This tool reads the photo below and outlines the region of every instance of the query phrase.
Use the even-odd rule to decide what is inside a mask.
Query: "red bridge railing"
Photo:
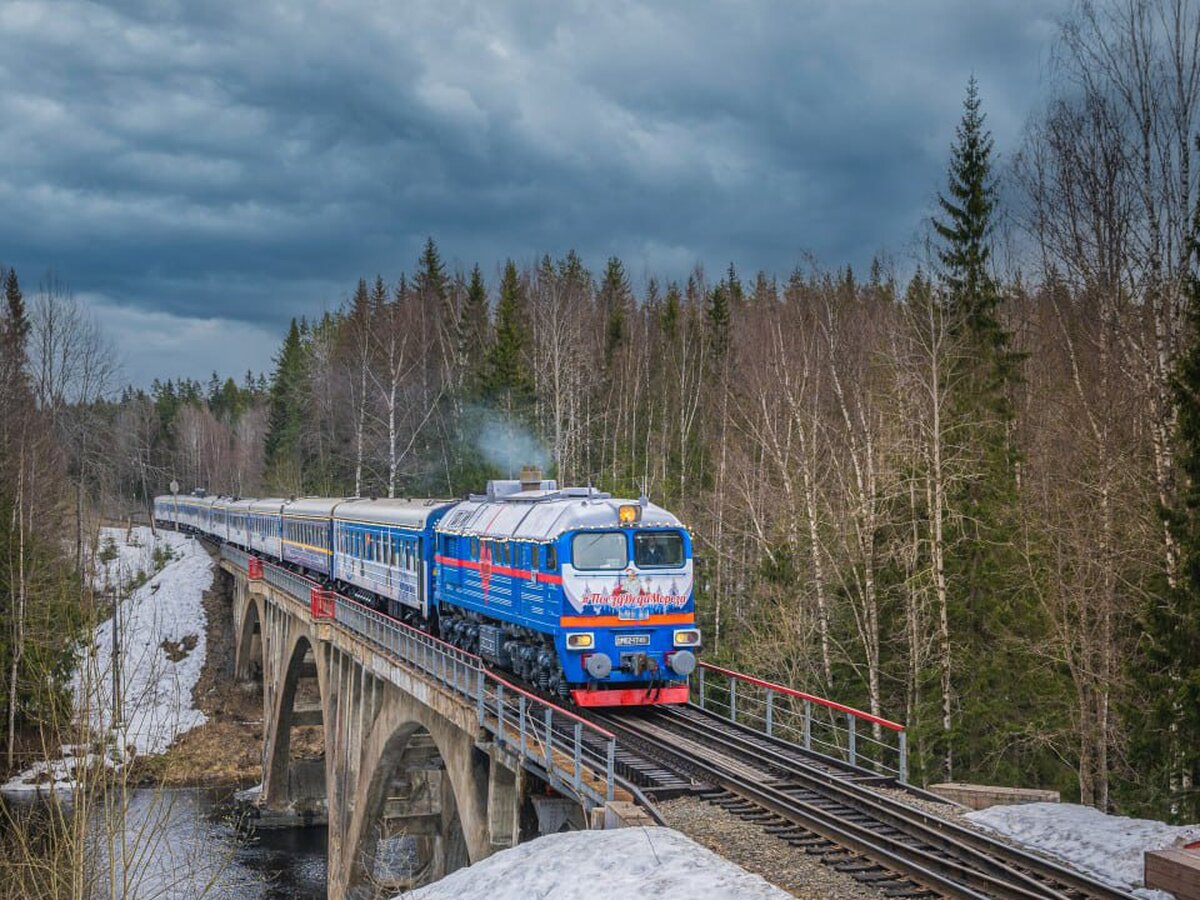
[[[692,702],[698,706],[737,723],[753,727],[768,735],[795,743],[806,750],[819,752],[896,779],[901,783],[907,783],[907,736],[905,725],[831,700],[706,662],[700,661],[692,685]]]

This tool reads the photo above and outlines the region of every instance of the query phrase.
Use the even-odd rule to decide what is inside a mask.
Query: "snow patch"
[[[1053,856],[1115,887],[1131,891],[1148,900],[1170,900],[1165,892],[1148,890],[1143,887],[1144,851],[1172,846],[1180,838],[1188,841],[1200,839],[1200,825],[1173,826],[1157,821],[1108,815],[1090,807],[1073,804],[1049,803],[1026,804],[992,807],[966,814],[971,821]]]
[[[213,582],[212,559],[198,541],[174,532],[160,531],[156,538],[147,526],[130,529],[103,528],[93,578],[98,590],[113,589],[118,597],[118,648],[121,720],[112,722],[113,619],[98,625],[89,644],[82,649],[80,664],[71,682],[78,720],[111,747],[105,764],[119,763],[132,754],[160,754],[179,736],[207,720],[193,704],[192,695],[206,657],[206,620],[201,599]],[[96,765],[96,758],[65,753],[62,759],[39,763],[2,785],[0,792],[17,794],[49,789],[68,791],[74,786],[73,772],[79,764]],[[161,561],[168,552],[171,558],[159,572],[154,573],[156,556]]]
[[[660,897],[702,897],[706,900],[788,900],[791,895],[712,852],[678,832],[667,828],[629,828],[604,831],[578,831],[549,835],[497,853],[469,867],[456,871],[435,883],[397,896],[397,900],[461,900],[465,898],[487,898],[491,900],[526,900],[531,897],[552,897],[556,900],[594,900],[602,884],[605,895]]]
[[[0,786],[0,793],[13,797],[72,793],[76,784],[76,772],[80,769],[91,769],[101,766],[110,770],[116,767],[110,758],[96,754],[84,752],[76,756],[84,749],[65,745],[61,748],[62,758],[38,762]]]

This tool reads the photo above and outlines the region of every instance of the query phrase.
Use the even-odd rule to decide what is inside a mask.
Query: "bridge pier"
[[[330,898],[387,896],[443,876],[537,832],[544,818],[532,800],[543,800],[544,783],[522,765],[522,758],[481,726],[475,702],[325,618],[314,618],[298,582],[290,591],[264,580],[248,580],[245,569],[226,561],[222,566],[234,579],[232,611],[238,636],[234,665],[238,678],[252,681],[261,672],[264,717],[263,786],[259,800],[264,819],[300,825],[328,821],[328,891]],[[581,824],[587,820],[578,802],[559,797],[558,803],[579,807],[556,821]]]

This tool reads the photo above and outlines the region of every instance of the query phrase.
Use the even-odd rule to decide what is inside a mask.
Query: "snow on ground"
[[[1200,825],[1172,826],[1158,821],[1107,815],[1091,807],[1057,803],[1035,803],[1007,806],[996,806],[966,814],[971,821],[1056,857],[1093,876],[1116,887],[1134,891],[1139,896],[1150,898],[1170,898],[1166,893],[1143,889],[1144,851],[1169,847],[1180,839],[1191,841],[1200,839]]]
[[[160,531],[156,539],[148,527],[130,529],[102,528],[94,582],[99,590],[114,589],[119,597],[118,632],[122,717],[112,729],[113,622],[111,618],[96,627],[91,646],[84,649],[72,683],[78,718],[90,726],[97,739],[107,737],[118,759],[129,753],[154,754],[163,752],[179,735],[205,722],[205,716],[193,706],[192,693],[204,663],[206,651],[206,621],[201,598],[213,581],[212,560],[198,541],[173,532]],[[64,758],[37,764],[0,787],[0,793],[15,793],[71,789],[74,765],[87,760],[64,748]],[[169,550],[170,560],[156,573],[156,555],[160,562]]]
[[[612,896],[695,897],[707,900],[787,900],[792,896],[669,828],[626,828],[603,831],[576,831],[550,835],[501,851],[467,868],[461,869],[430,885],[398,896],[408,900],[524,900],[533,896],[559,900],[593,900],[600,893]]]

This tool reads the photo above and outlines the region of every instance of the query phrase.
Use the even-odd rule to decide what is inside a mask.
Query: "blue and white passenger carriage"
[[[299,498],[286,503],[281,510],[281,559],[303,570],[326,576],[330,576],[332,556],[331,527],[333,511],[338,505],[345,502],[344,498]]]
[[[354,587],[359,598],[376,605],[382,600],[385,611],[394,617],[410,621],[416,618],[428,621],[432,597],[430,589],[433,559],[430,529],[452,504],[445,500],[359,499],[346,501],[334,507],[332,519],[334,550],[332,580]]]
[[[283,507],[287,501],[281,498],[271,498],[252,501],[249,508],[249,549],[268,558],[282,559],[282,528],[281,515]]]

